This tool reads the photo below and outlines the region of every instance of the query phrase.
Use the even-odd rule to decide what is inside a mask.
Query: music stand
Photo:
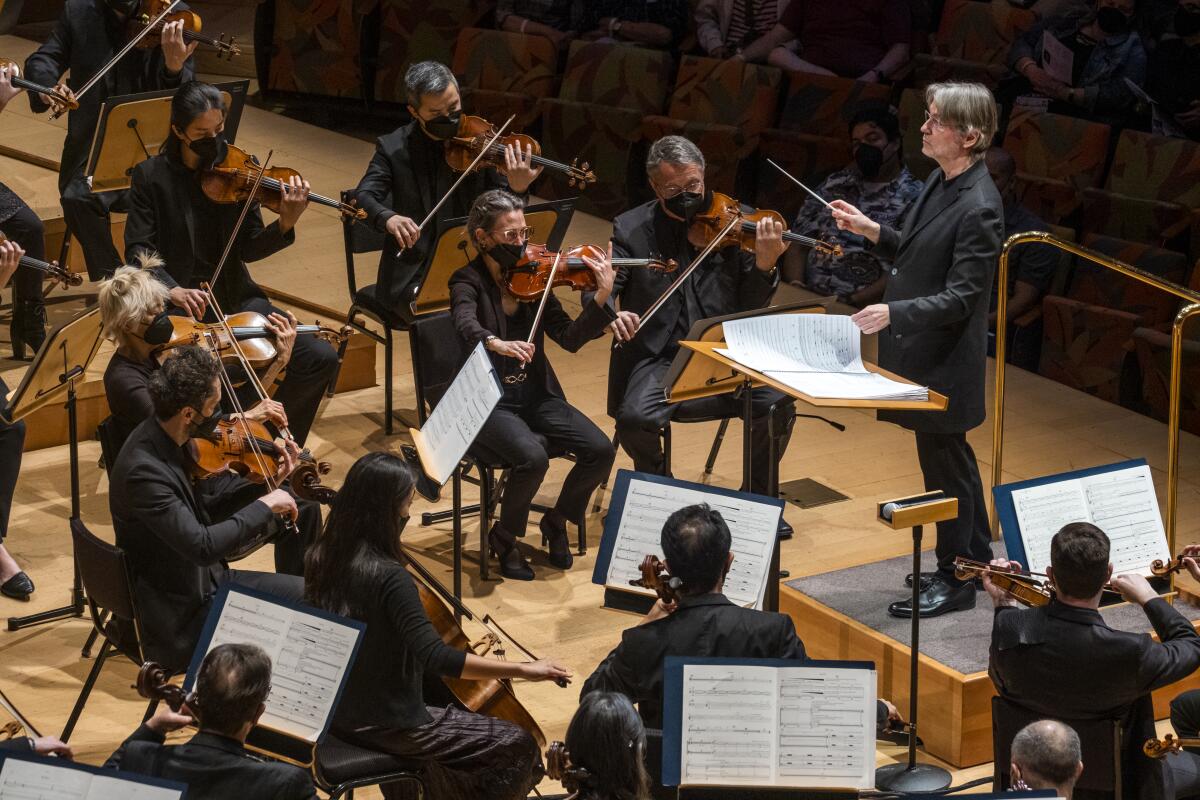
[[[50,332],[16,390],[10,393],[7,414],[9,421],[14,422],[66,395],[65,406],[68,418],[71,500],[71,520],[81,518],[76,397],[76,383],[83,379],[103,340],[99,308],[95,307],[59,325]],[[22,617],[10,617],[7,630],[13,631],[39,624],[72,617],[82,617],[84,610],[84,595],[77,562],[75,563],[70,605]]]

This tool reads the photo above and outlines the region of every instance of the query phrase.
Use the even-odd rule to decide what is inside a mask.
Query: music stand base
[[[11,632],[40,624],[66,619],[83,617],[85,608],[83,600],[80,596],[78,605],[63,607],[21,617],[12,617],[8,619],[7,630]]]
[[[877,768],[875,775],[875,787],[879,790],[910,792],[936,792],[950,788],[952,781],[950,773],[943,768],[927,764],[916,764],[896,763]]]

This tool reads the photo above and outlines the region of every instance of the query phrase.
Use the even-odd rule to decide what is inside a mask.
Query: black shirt
[[[103,376],[105,391],[118,436],[122,443],[138,425],[154,414],[153,403],[148,388],[149,379],[158,366],[152,359],[141,363],[118,352],[114,352]]]

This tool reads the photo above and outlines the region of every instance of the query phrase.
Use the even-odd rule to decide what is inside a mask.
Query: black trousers
[[[742,399],[732,394],[668,404],[665,399],[663,381],[671,362],[669,358],[653,358],[641,362],[631,371],[625,394],[616,417],[616,430],[621,445],[632,459],[636,470],[656,474],[664,474],[664,455],[660,440],[660,432],[674,417],[699,418],[741,417]],[[788,422],[778,434],[777,464],[786,450],[794,417],[794,403],[773,389],[759,388],[752,391],[753,416],[751,478],[748,487],[743,480],[743,489],[760,494],[769,494],[768,482],[770,437],[767,415],[772,406],[783,401]]]
[[[501,528],[510,535],[521,536],[526,530],[531,505],[549,466],[549,453],[536,434],[542,434],[549,447],[565,450],[576,458],[564,482],[554,509],[576,525],[583,519],[588,498],[610,472],[615,456],[611,441],[590,419],[561,398],[545,395],[530,400],[517,410],[502,404],[494,410],[479,433],[472,452],[510,466],[499,520]]]
[[[1170,755],[1164,760],[1167,768],[1166,778],[1169,782],[1170,793],[1164,796],[1179,798],[1200,796],[1200,749],[1191,748],[1176,755]],[[1173,699],[1170,706],[1170,721],[1176,735],[1182,738],[1200,738],[1200,690],[1194,690],[1184,693]]]
[[[64,218],[68,228],[78,241],[84,253],[90,280],[97,281],[111,276],[123,261],[112,240],[110,225],[110,212],[126,210],[127,191],[123,190],[94,194],[82,175],[70,180],[62,192],[61,201]]]
[[[291,432],[298,442],[303,445],[313,424],[326,390],[338,369],[337,353],[328,343],[311,335],[297,336],[291,358],[286,368],[285,378],[274,395],[274,399],[284,405]],[[283,313],[265,298],[253,297],[240,304],[236,311],[251,311],[266,315],[274,312]],[[227,309],[225,313],[234,313]]]
[[[226,472],[197,483],[197,489],[200,500],[211,519],[226,519],[266,493],[268,489],[266,485],[252,482],[232,472]],[[300,536],[282,534],[274,541],[274,557],[276,573],[304,577],[304,558],[307,548],[320,535],[322,524],[321,504],[296,497],[299,515],[296,525]]]
[[[986,504],[975,455],[964,433],[941,434],[916,431],[915,435],[918,455],[926,491],[942,490],[946,496],[958,498],[959,510],[957,519],[937,523],[937,537],[936,550],[939,574],[954,586],[960,583],[954,576],[954,559],[963,556],[986,563],[992,559],[990,528]]]
[[[405,730],[374,727],[338,733],[359,746],[427,762],[422,774],[427,787],[426,800],[517,800],[525,798],[542,777],[543,767],[537,743],[529,733],[512,723],[449,706],[445,708],[427,707],[433,721],[419,727]],[[381,787],[386,800],[398,800],[415,796],[401,783]]]
[[[43,288],[43,272],[24,266],[18,268],[12,279],[13,293],[13,306],[10,335],[15,355],[21,355],[27,345],[35,353],[45,339],[46,312]],[[7,220],[0,224],[0,229],[6,237],[21,246],[29,257],[46,262],[43,224],[34,212],[22,202],[17,212]]]
[[[11,507],[22,460],[25,424],[22,420],[11,424],[0,421],[0,545],[7,536]],[[7,396],[8,388],[0,378],[0,392]]]

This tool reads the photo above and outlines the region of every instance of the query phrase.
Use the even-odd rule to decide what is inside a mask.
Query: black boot
[[[514,538],[503,530],[497,522],[492,528],[488,535],[488,540],[490,552],[496,555],[500,562],[501,573],[504,577],[518,580],[531,581],[536,577],[531,567],[516,546]]]
[[[31,360],[45,340],[46,312],[44,303],[38,301],[14,300],[12,321],[10,327],[10,338],[12,342],[14,358],[18,360]],[[27,345],[30,352],[26,354]]]
[[[543,515],[539,523],[542,534],[543,546],[548,546],[548,558],[552,565],[561,569],[569,569],[573,563],[573,556],[571,552],[568,535],[565,524],[565,518],[556,512],[550,511]]]

